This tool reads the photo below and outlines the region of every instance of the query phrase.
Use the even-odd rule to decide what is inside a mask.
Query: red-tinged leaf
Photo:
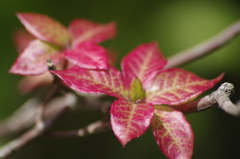
[[[191,159],[193,148],[194,135],[190,125],[187,121],[182,113],[178,111],[173,111],[169,112],[165,111],[155,110],[154,116],[152,122],[153,132],[155,139],[161,150],[169,159]]]
[[[63,25],[51,18],[47,16],[42,14],[30,13],[18,13],[17,16],[21,22],[29,32],[37,38],[41,40],[56,44],[61,46],[65,46],[69,44],[71,39],[69,34],[67,30]]]
[[[37,75],[45,72],[48,70],[47,65],[47,61],[48,59],[52,59],[53,63],[55,64],[59,62],[63,57],[63,54],[57,52],[58,50],[50,45],[42,41],[38,40],[33,40],[35,41],[30,42],[28,46],[26,48],[19,56],[12,67],[11,68],[9,72],[11,73],[23,75]]]
[[[107,24],[103,24],[95,23],[91,21],[83,19],[74,19],[70,24],[68,29],[70,33],[73,37],[73,44],[71,45],[75,46],[80,43],[86,41],[90,41],[95,43],[99,43],[105,40],[114,38],[116,33],[116,24],[112,22]]]
[[[150,124],[153,116],[154,108],[151,104],[147,103],[138,103],[138,104],[125,100],[116,100],[112,105],[110,110],[111,116],[111,123],[114,133],[123,146],[124,146],[131,140],[135,138],[140,136],[146,131]]]
[[[141,82],[138,78],[134,78],[131,82],[129,89],[129,97],[131,101],[136,102],[134,101],[139,101],[144,100],[145,96],[145,91],[142,86]]]
[[[67,86],[79,92],[84,93],[92,93],[96,94],[101,93],[105,93],[111,96],[113,96],[120,99],[125,99],[125,93],[126,95],[123,79],[120,71],[109,65],[109,69],[108,71],[100,70],[90,70],[81,68],[77,66],[75,66],[69,69],[60,71],[51,71],[55,74],[61,78]]]
[[[21,29],[17,30],[16,30],[13,35],[13,40],[16,48],[19,54],[20,53],[28,46],[28,45],[31,41],[35,39],[34,37],[25,30]]]
[[[207,80],[199,77],[192,73],[185,70],[176,68],[171,68],[173,69],[168,69],[161,71],[159,71],[155,77],[153,79],[151,84],[146,90],[146,101],[155,105],[167,104],[168,105],[177,105],[185,103],[192,100],[205,91],[209,89],[222,79],[223,75],[222,73],[219,77],[218,77],[212,80]]]
[[[108,68],[108,63],[106,50],[102,47],[91,42],[84,42],[79,44],[73,49],[67,50],[64,52],[64,56],[74,64],[80,67],[90,69],[98,69],[107,70]]]
[[[154,42],[155,43],[151,43],[140,45],[129,54],[125,57],[123,59],[121,65],[123,73],[127,79],[129,75],[138,77],[142,82],[144,88],[146,88],[149,83],[150,79],[156,74],[156,71],[163,69],[167,62],[162,55],[159,50],[156,43]]]

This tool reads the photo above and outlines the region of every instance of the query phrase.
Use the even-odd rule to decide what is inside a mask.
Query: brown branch
[[[34,124],[38,108],[39,102],[37,99],[33,98],[24,103],[19,109],[14,112],[11,116],[4,120],[0,122],[0,138],[4,138],[4,137],[13,135],[31,127]],[[67,105],[72,105],[72,101],[76,101],[77,98],[75,94],[72,94],[68,93],[67,95],[55,98],[52,100],[47,104],[46,109],[44,113],[44,118],[47,119],[49,118],[58,112],[62,109]]]
[[[37,99],[33,98],[24,103],[23,105],[10,116],[6,119],[1,121],[0,124],[0,138],[4,138],[4,137],[13,135],[29,128],[34,125],[36,115],[37,113],[39,102]],[[68,95],[64,96],[56,97],[47,104],[46,109],[44,113],[44,118],[47,119],[52,116],[57,112],[65,107],[65,105],[71,105],[72,101],[77,101],[75,100],[81,101],[81,106],[92,109],[101,108],[102,112],[109,115],[109,108],[111,104],[112,103],[106,102],[104,102],[100,100],[101,95],[94,96],[92,95],[88,97],[81,94],[79,95],[67,93]],[[79,108],[81,107],[76,107]]]
[[[43,127],[44,125],[44,115],[46,106],[56,95],[58,91],[59,87],[59,85],[54,85],[54,86],[47,95],[44,101],[39,105],[36,116],[36,123],[35,123],[37,127]]]
[[[202,57],[218,49],[230,41],[235,37],[240,34],[240,21],[237,21],[237,22],[233,24],[227,28],[218,35],[194,47],[176,54],[168,59],[168,62],[165,68],[170,68],[186,64]]]
[[[94,122],[83,128],[78,129],[76,130],[64,131],[52,132],[46,133],[47,136],[52,137],[60,138],[65,137],[84,137],[90,135],[92,135],[98,133],[104,132],[110,130],[111,128],[110,122],[104,122],[100,120],[95,122]]]
[[[206,96],[198,100],[191,102],[175,107],[172,108],[176,108],[174,109],[181,111],[184,113],[192,113],[207,109],[208,108],[210,108],[214,106],[217,106],[224,110],[227,113],[231,115],[236,117],[240,117],[240,105],[239,101],[236,105],[232,103],[229,97],[234,90],[234,86],[230,83],[226,83],[223,83],[217,90]]]
[[[57,112],[51,117],[48,118],[43,122],[39,124],[38,121],[33,128],[28,131],[18,138],[12,141],[6,145],[1,148],[0,149],[0,158],[8,158],[14,154],[17,151],[21,149],[28,144],[33,140],[40,136],[52,126],[56,121],[58,119],[64,115],[69,111],[76,101],[76,99],[71,95],[73,94],[66,94],[66,103],[70,105],[65,105],[62,109]]]
[[[239,117],[240,117],[240,104],[238,105],[234,105],[229,98],[229,97],[234,90],[234,86],[230,83],[225,82],[217,90],[206,96],[202,98],[179,106],[155,106],[156,109],[160,108],[161,110],[163,109],[166,111],[171,111],[176,110],[181,111],[186,114],[189,113],[199,112],[200,111],[205,110],[214,106],[218,106],[224,110],[227,113],[234,116]],[[48,136],[55,137],[74,137],[79,136],[77,137],[82,137],[93,134],[110,130],[111,126],[109,122],[103,121],[100,120],[91,124],[84,128],[81,128],[77,130],[67,131],[51,132],[47,134]]]
[[[62,115],[68,112],[69,108],[67,107],[64,108],[64,109],[60,111],[57,115],[52,118],[48,120],[46,121],[48,122],[43,123],[43,126],[39,126],[39,124],[35,124],[37,125],[31,129],[24,134],[18,138],[12,141],[0,149],[0,158],[7,158],[11,156],[17,151],[18,151],[22,148],[28,144],[33,140],[39,136],[51,126],[54,121]]]

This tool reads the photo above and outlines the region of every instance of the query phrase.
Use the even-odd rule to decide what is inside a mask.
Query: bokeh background
[[[31,94],[22,96],[17,90],[17,84],[21,77],[7,73],[16,58],[17,54],[12,41],[12,34],[15,29],[23,27],[15,16],[15,12],[35,12],[47,14],[67,26],[72,19],[80,17],[103,23],[114,21],[118,23],[118,33],[116,39],[103,43],[104,46],[113,48],[117,50],[119,54],[119,59],[140,44],[153,41],[157,41],[164,55],[168,57],[197,44],[217,34],[226,27],[240,19],[240,2],[236,0],[197,0],[193,1],[189,0],[127,0],[115,1],[105,0],[0,0],[0,108],[0,120],[8,116],[28,99],[36,95],[38,91],[35,91]],[[42,137],[31,143],[31,144],[12,158],[16,159],[76,159],[74,158],[91,159],[95,158],[104,159],[153,159],[166,158],[160,151],[154,140],[150,128],[146,134],[132,141],[123,148],[113,134],[112,131],[83,138],[76,138],[54,139]],[[187,118],[192,125],[195,135],[195,139],[193,159],[225,159],[229,158],[234,159],[240,158],[240,120],[229,115],[217,108],[214,108],[209,110],[195,114],[187,115]],[[240,37],[237,37],[230,43],[219,50],[206,57],[183,67],[186,69],[192,71],[202,77],[210,79],[219,75],[223,72],[227,73],[222,82],[232,82],[235,86],[235,93],[233,97],[233,101],[240,99]],[[98,119],[100,115],[96,112],[88,112],[74,112],[59,121],[56,126],[57,129],[65,129],[78,128],[83,126]],[[13,138],[0,139],[0,145],[2,145]]]

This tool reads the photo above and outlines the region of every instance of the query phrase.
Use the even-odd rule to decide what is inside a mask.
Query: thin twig
[[[167,66],[166,64],[165,68],[170,68],[186,64],[202,57],[218,49],[230,41],[235,37],[240,34],[240,21],[237,21],[237,22],[233,24],[216,36],[194,47],[181,52],[169,58],[168,61]]]
[[[37,111],[36,120],[36,125],[41,126],[43,126],[44,122],[44,114],[46,106],[49,102],[51,100],[52,100],[57,93],[59,88],[59,85],[54,85],[53,87],[48,94],[45,99],[39,106]]]
[[[64,131],[50,132],[46,133],[47,136],[52,137],[60,138],[65,137],[84,137],[90,135],[92,135],[98,133],[104,132],[110,130],[111,128],[110,122],[104,122],[100,120],[95,122],[94,122],[83,128],[82,128],[75,130]]]
[[[58,137],[56,138],[65,137],[83,137],[88,135],[92,135],[98,133],[104,132],[110,130],[111,128],[111,126],[109,120],[110,116],[110,112],[111,102],[103,102],[100,107],[102,107],[101,108],[103,115],[102,119],[90,124],[87,126],[86,127],[75,130],[60,131],[54,132],[50,132],[46,133],[47,136],[52,137]]]

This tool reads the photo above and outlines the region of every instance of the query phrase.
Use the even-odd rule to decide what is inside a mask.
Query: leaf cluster
[[[115,37],[116,33],[116,24],[112,22],[107,24],[101,24],[82,19],[76,19],[71,22],[67,28],[55,20],[45,15],[33,13],[18,13],[17,16],[26,29],[30,34],[21,35],[18,39],[25,39],[26,43],[17,43],[21,52],[9,72],[26,76],[35,75],[33,81],[32,77],[27,77],[32,84],[25,88],[27,92],[39,85],[50,82],[52,77],[46,66],[46,60],[51,59],[58,69],[49,71],[59,77],[65,86],[81,93],[92,94],[104,93],[117,99],[111,104],[110,113],[110,119],[112,130],[119,141],[124,146],[131,140],[140,136],[151,126],[156,142],[163,153],[169,158],[191,158],[193,149],[193,133],[191,126],[185,118],[182,112],[175,109],[180,105],[187,103],[193,100],[205,91],[209,89],[222,79],[223,75],[211,80],[207,80],[185,70],[178,68],[174,68],[164,69],[167,62],[158,47],[156,42],[153,42],[139,45],[121,60],[121,71],[115,68],[110,61],[108,51],[98,43]]]

